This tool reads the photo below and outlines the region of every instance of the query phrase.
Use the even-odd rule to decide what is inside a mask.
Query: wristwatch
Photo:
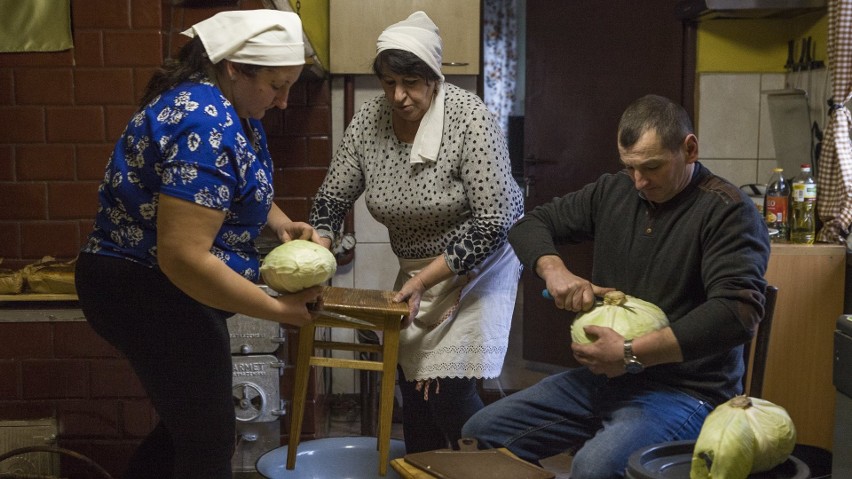
[[[644,370],[644,366],[633,353],[632,344],[632,340],[626,340],[624,343],[624,357],[625,369],[628,373],[635,374],[642,372]]]

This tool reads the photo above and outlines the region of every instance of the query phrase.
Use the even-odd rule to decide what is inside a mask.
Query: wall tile
[[[0,419],[11,420],[42,419],[48,417],[53,417],[55,413],[54,401],[28,400],[26,401],[0,401]]]
[[[157,415],[148,399],[140,399],[138,400],[123,400],[121,404],[121,410],[122,430],[125,436],[136,437],[145,437],[154,427],[158,419]]]
[[[104,142],[104,117],[103,108],[96,106],[87,107],[55,108],[48,107],[46,112],[47,124],[47,138],[49,142]]]
[[[11,145],[0,145],[0,181],[9,181],[15,179],[15,163],[13,156],[14,147]]]
[[[14,222],[2,221],[0,224],[0,258],[21,258],[21,244],[19,223]],[[8,260],[4,260],[4,263],[0,263],[0,268],[18,269],[10,265]]]
[[[760,182],[757,173],[757,159],[712,159],[702,158],[701,162],[714,173],[726,179],[737,186]]]
[[[87,322],[80,321],[76,322],[63,322],[55,323],[54,349],[56,358],[97,358],[101,357],[114,359],[123,357],[118,351],[92,329]]]
[[[51,219],[72,219],[93,218],[97,210],[97,190],[100,182],[90,182],[51,183],[48,187],[48,212]]]
[[[0,105],[12,105],[14,97],[14,85],[12,72],[11,68],[4,71],[0,71]]]
[[[128,0],[74,0],[72,6],[72,22],[75,27],[108,28],[130,28],[130,16]]]
[[[62,426],[61,434],[63,439],[78,437],[117,438],[121,436],[120,407],[120,401],[114,400],[103,400],[99,401],[85,400],[70,400],[57,403],[57,417]]]
[[[14,78],[15,84],[15,97],[17,104],[24,105],[38,104],[43,105],[68,105],[72,103],[73,89],[72,75],[71,70],[64,68],[20,68],[15,70]]]
[[[297,167],[309,166],[307,159],[307,138],[294,136],[278,136],[276,137],[268,137],[268,142],[269,148],[276,170],[285,170]],[[287,171],[280,172],[286,176]]]
[[[134,372],[127,361],[118,359],[114,360],[103,359],[91,362],[91,395],[93,398],[114,397],[145,397],[146,394]]]
[[[52,338],[52,331],[48,323],[31,322],[7,323],[0,323],[0,359],[18,359],[49,358],[53,357]]]
[[[767,95],[767,91],[784,89],[785,85],[784,74],[762,74],[760,87],[761,91],[760,100],[760,115],[759,119],[760,131],[758,145],[758,158],[763,159],[775,159],[775,154],[774,137],[772,129],[768,107]]]
[[[149,28],[160,29],[162,22],[162,8],[164,2],[147,0],[131,0],[131,24],[133,29],[144,29]]]
[[[30,360],[22,362],[22,398],[27,399],[72,398],[83,398],[88,397],[89,387],[89,365],[87,361],[77,360]]]
[[[104,63],[108,66],[159,66],[162,62],[162,38],[158,31],[145,32],[127,31],[118,31],[114,32],[106,31],[104,35]]]
[[[0,110],[0,125],[4,125],[0,130],[0,143],[27,143],[44,142],[46,133],[44,108],[39,107],[2,107]],[[0,64],[2,64],[2,59],[0,59]]]
[[[133,116],[137,109],[135,106],[109,106],[105,108],[106,118],[106,133],[108,142],[115,142],[123,132],[129,120]]]
[[[18,180],[73,180],[75,176],[74,146],[69,144],[23,145],[16,148],[16,175]]]
[[[4,219],[32,220],[47,219],[46,185],[39,183],[0,183],[0,208]]]
[[[38,258],[49,255],[59,259],[72,259],[77,255],[79,248],[78,240],[80,235],[78,223],[69,221],[61,222],[53,221],[49,222],[21,223],[21,257]]]
[[[371,289],[392,290],[394,285],[399,265],[397,260],[389,244],[379,243],[363,243],[359,242],[356,247],[356,261],[354,265],[354,284],[359,288]]]
[[[297,197],[310,198],[315,195],[325,176],[326,172],[326,168],[288,168],[274,171],[274,184],[276,196],[285,197]]]
[[[21,382],[20,365],[19,361],[0,360],[0,400],[20,399],[20,386]]]
[[[288,135],[320,135],[327,136],[331,134],[330,111],[328,107],[321,106],[313,107],[288,106],[285,112],[285,133]]]
[[[76,163],[77,169],[76,174],[78,180],[92,180],[99,181],[103,179],[105,173],[105,169],[110,155],[113,149],[113,145],[109,144],[82,144],[76,146]]]
[[[97,69],[76,69],[74,79],[74,87],[76,104],[80,105],[91,104],[134,104],[133,71],[129,68],[99,68]]]
[[[733,158],[757,158],[760,93],[760,74],[700,74],[699,79],[699,108],[697,129],[700,142],[700,154],[702,158],[728,159]]]
[[[79,67],[103,66],[103,37],[101,31],[82,30],[74,31],[74,57],[75,65]]]
[[[354,214],[354,226],[356,237],[358,243],[389,243],[389,235],[386,227],[373,218],[366,206],[365,200],[362,195],[355,203],[353,208]]]

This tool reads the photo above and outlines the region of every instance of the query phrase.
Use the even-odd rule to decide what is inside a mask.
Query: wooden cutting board
[[[358,316],[358,313],[369,315],[408,315],[408,306],[406,302],[395,303],[391,300],[397,292],[392,291],[335,287],[324,287],[322,295],[322,308],[331,311]]]
[[[556,476],[551,472],[519,459],[506,449],[495,449],[479,450],[467,448],[457,451],[446,449],[410,454],[405,455],[403,459],[406,464],[410,464],[423,471],[438,479],[469,479],[475,477],[486,477],[490,479],[552,479]]]

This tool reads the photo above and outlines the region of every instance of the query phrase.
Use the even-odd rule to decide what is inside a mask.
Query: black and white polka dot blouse
[[[403,258],[427,258],[444,254],[448,265],[455,273],[462,274],[476,266],[506,241],[508,228],[524,213],[522,193],[512,175],[504,134],[478,96],[451,84],[446,84],[445,117],[440,151],[437,161],[415,164],[409,162],[411,145],[397,140],[391,125],[391,106],[383,95],[366,102],[355,116],[334,156],[326,177],[314,200],[309,221],[320,233],[339,232],[346,214],[360,195],[365,193],[365,203],[373,217],[388,228],[391,246],[396,255]]]

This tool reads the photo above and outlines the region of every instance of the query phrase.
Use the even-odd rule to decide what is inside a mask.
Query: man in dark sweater
[[[765,273],[770,249],[767,227],[751,200],[734,185],[715,175],[698,162],[698,141],[687,113],[680,106],[663,97],[648,95],[632,103],[623,114],[618,128],[618,148],[625,170],[600,177],[597,181],[531,211],[510,230],[509,240],[524,265],[543,278],[557,308],[578,312],[591,310],[597,297],[613,289],[658,305],[666,314],[671,326],[628,340],[610,328],[590,326],[585,330],[599,338],[589,345],[572,344],[573,355],[582,366],[555,375],[492,404],[469,419],[462,436],[477,438],[486,447],[504,447],[529,462],[573,449],[572,479],[623,478],[629,454],[650,444],[697,438],[706,415],[717,405],[742,392],[742,345],[751,338],[764,312]],[[594,241],[593,273],[589,280],[572,274],[554,246],[560,242],[576,243]]]

